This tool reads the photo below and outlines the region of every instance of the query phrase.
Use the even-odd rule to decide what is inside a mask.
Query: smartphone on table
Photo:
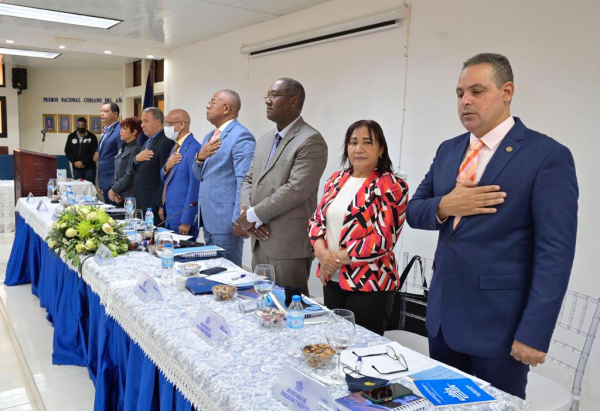
[[[398,383],[393,383],[385,386],[372,389],[364,390],[361,393],[363,397],[375,404],[382,403],[393,400],[393,399],[405,397],[413,394],[413,391],[406,387]]]

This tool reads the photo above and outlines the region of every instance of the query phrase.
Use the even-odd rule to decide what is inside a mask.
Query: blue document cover
[[[426,398],[437,407],[450,406],[464,404],[471,404],[495,401],[495,398],[485,392],[474,383],[471,379],[465,378],[460,379],[440,380],[417,380],[413,382],[419,390],[422,396]]]

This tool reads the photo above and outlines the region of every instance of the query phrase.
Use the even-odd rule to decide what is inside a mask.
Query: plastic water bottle
[[[75,196],[71,185],[68,185],[67,192],[67,203],[70,207],[71,206],[75,205],[76,201],[75,200]]]
[[[164,244],[164,248],[161,257],[161,264],[162,268],[168,270],[172,270],[174,266],[174,254],[172,246],[173,245],[169,243],[165,243],[167,244]]]
[[[154,221],[154,215],[151,208],[147,208],[147,210],[145,216],[145,221],[146,229],[147,231],[151,231],[153,229]]]
[[[47,185],[47,197],[51,199],[53,198],[54,190],[54,185],[49,182]]]
[[[287,326],[290,336],[289,350],[288,354],[294,357],[301,357],[301,348],[304,330],[304,311],[301,302],[301,297],[295,294],[292,298],[292,302],[287,311]]]
[[[128,197],[126,202],[125,203],[126,217],[127,219],[131,219],[133,214],[134,207],[131,198]]]

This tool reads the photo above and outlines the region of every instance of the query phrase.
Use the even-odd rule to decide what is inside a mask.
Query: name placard
[[[26,202],[28,203],[32,200],[34,200],[34,195],[30,192],[27,197]]]
[[[37,205],[36,210],[39,211],[49,211],[45,203],[42,199],[40,199]]]
[[[162,301],[164,300],[158,284],[153,278],[149,276],[145,273],[140,273],[140,276],[134,288],[134,293],[141,301],[146,302],[153,300],[157,300]]]
[[[278,381],[273,390],[273,394],[276,399],[281,402],[290,410],[296,410],[309,411],[326,409],[329,410],[336,410],[333,399],[326,385],[316,380],[308,375],[284,362]]]
[[[215,346],[217,342],[222,341],[231,337],[231,331],[227,321],[223,317],[201,304],[192,327],[192,331],[211,346]]]
[[[98,249],[94,257],[94,261],[100,266],[115,265],[115,260],[111,252],[105,245],[101,244]]]
[[[52,221],[57,221],[64,210],[63,207],[60,206],[54,210],[52,217]]]

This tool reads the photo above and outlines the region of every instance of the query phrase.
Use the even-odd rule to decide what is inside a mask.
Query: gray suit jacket
[[[111,185],[112,190],[124,199],[133,196],[133,182],[134,178],[133,169],[133,161],[136,156],[141,150],[137,140],[135,140],[127,144],[123,145],[119,150],[115,157],[114,164],[114,176]]]
[[[279,145],[269,164],[265,166],[275,139],[275,129],[258,139],[251,167],[243,180],[239,204],[253,206],[256,214],[269,231],[269,239],[260,243],[261,250],[270,258],[285,259],[307,258],[313,256],[307,233],[308,222],[317,205],[317,201],[319,182],[326,166],[328,155],[327,145],[321,134],[300,118]],[[256,240],[252,238],[252,250],[254,250]]]

